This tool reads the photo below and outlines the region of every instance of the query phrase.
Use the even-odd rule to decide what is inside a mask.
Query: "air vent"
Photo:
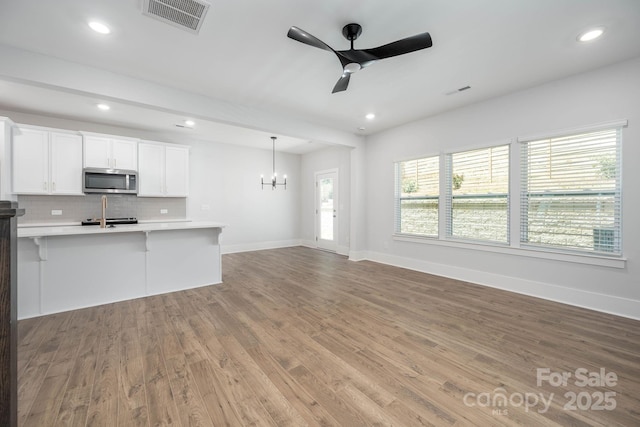
[[[203,21],[211,4],[201,0],[143,0],[143,14],[180,28],[195,34],[199,32]]]
[[[467,86],[462,87],[445,93],[445,95],[451,95],[467,90],[471,88],[471,87],[467,85]]]

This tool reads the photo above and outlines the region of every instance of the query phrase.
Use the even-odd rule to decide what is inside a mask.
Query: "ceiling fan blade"
[[[334,87],[331,93],[335,93],[339,92],[344,91],[347,89],[350,79],[350,73],[343,73],[343,74],[338,81]]]
[[[382,59],[400,55],[431,47],[432,45],[432,40],[429,32],[420,34],[393,42],[385,45],[370,49],[364,49],[363,51],[372,55],[378,59]]]
[[[329,51],[334,52],[334,50],[326,44],[317,38],[301,29],[292,25],[287,34],[288,37],[295,40],[308,45],[325,50]]]

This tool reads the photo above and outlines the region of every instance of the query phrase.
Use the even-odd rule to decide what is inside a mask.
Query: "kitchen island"
[[[104,228],[75,225],[70,226],[20,227],[18,231],[18,318],[26,318],[203,286],[222,283],[219,237],[225,224],[209,222],[179,222],[145,223]]]

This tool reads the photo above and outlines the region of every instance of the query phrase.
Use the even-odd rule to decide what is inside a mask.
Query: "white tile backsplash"
[[[18,223],[22,225],[35,224],[78,223],[83,220],[93,218],[99,218],[101,214],[101,195],[92,194],[81,196],[46,196],[24,195],[18,197],[19,206],[25,209],[25,215],[18,218]],[[167,220],[186,219],[186,198],[144,198],[133,195],[107,195],[107,204],[106,217],[113,218],[135,217],[139,220]],[[52,215],[52,211],[61,211],[61,215]],[[166,214],[160,213],[166,210]]]

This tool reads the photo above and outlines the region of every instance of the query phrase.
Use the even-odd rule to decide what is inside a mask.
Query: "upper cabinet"
[[[84,167],[89,168],[99,168],[129,170],[137,170],[138,160],[137,161],[138,147],[138,143],[136,139],[129,139],[121,137],[84,133]]]
[[[32,128],[20,127],[12,130],[12,189],[15,194],[35,194],[46,195],[50,194],[67,195],[83,195],[82,188],[82,137],[78,134],[58,132]]]
[[[14,194],[50,195],[54,194],[67,195],[83,195],[82,184],[83,168],[117,169],[138,171],[138,197],[187,197],[189,193],[189,146],[148,141],[140,142],[136,139],[91,133],[74,133],[29,126],[13,127],[12,142],[12,190]]]
[[[189,192],[189,147],[152,142],[140,142],[138,147],[139,151],[139,189],[138,196],[145,197],[187,197]]]

